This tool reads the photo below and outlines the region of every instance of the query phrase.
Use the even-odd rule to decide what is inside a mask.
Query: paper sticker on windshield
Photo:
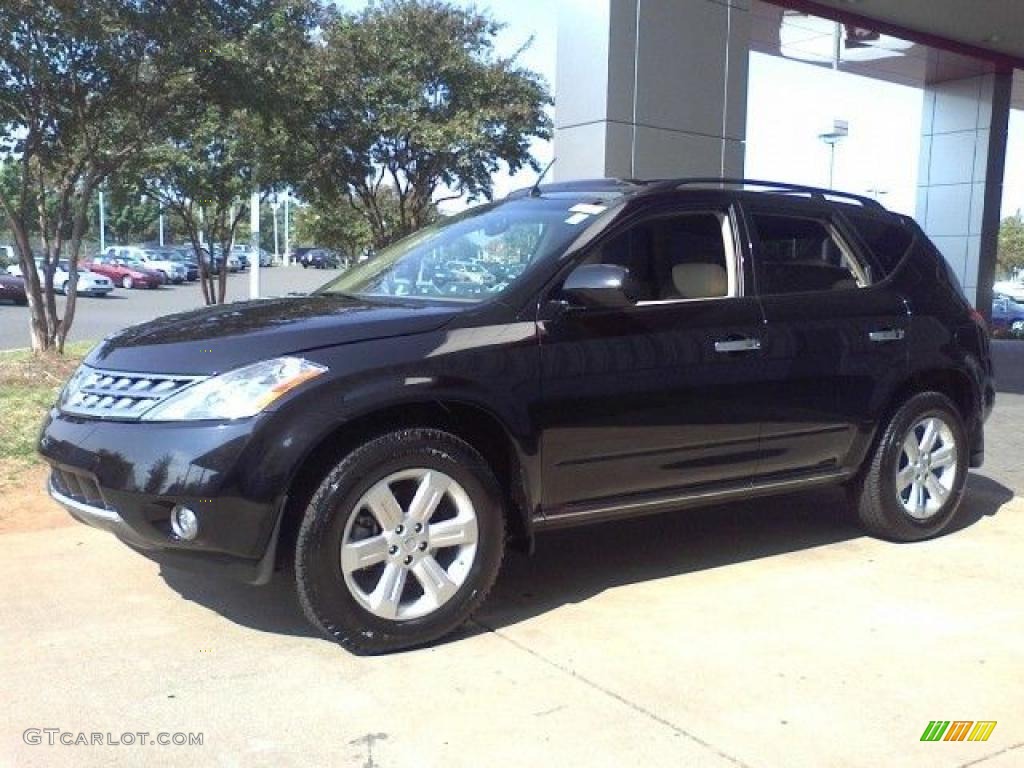
[[[565,221],[565,223],[571,225],[576,225],[588,219],[589,215],[585,213],[575,213],[569,217]]]
[[[604,212],[607,208],[606,206],[594,204],[586,204],[582,203],[573,206],[569,210],[571,213],[584,214],[588,216],[596,215]]]

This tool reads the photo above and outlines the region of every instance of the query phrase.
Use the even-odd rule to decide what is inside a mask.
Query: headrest
[[[673,267],[672,276],[675,289],[683,298],[691,299],[725,297],[728,293],[728,277],[726,269],[722,265],[712,264],[682,264]]]

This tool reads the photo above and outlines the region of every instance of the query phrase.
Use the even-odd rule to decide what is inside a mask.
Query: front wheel
[[[1024,338],[1024,320],[1017,320],[1012,323],[1011,328],[1011,335],[1017,338]]]
[[[131,277],[126,274],[122,279],[121,284],[122,288],[131,290],[133,286],[133,281]]]
[[[956,406],[945,396],[936,392],[925,392],[912,397],[898,409],[886,427],[867,468],[855,491],[858,513],[863,526],[873,534],[896,541],[914,541],[936,536],[948,527],[959,509],[967,479],[969,451],[966,431]]]
[[[424,428],[392,433],[370,441],[341,461],[326,477],[308,505],[297,539],[295,571],[299,598],[307,618],[329,638],[358,654],[381,653],[429,643],[456,629],[482,603],[495,580],[504,552],[504,516],[498,484],[483,458],[467,443],[448,433]]]
[[[70,282],[65,280],[61,288],[61,293],[66,296],[69,294]]]

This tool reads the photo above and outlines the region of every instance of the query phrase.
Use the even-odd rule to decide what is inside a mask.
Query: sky
[[[850,122],[850,135],[836,150],[835,189],[864,194],[877,194],[882,203],[893,210],[913,215],[916,199],[923,93],[919,89],[883,82],[776,57],[752,53],[749,72],[746,177],[828,186],[829,150],[817,137],[840,118]],[[559,0],[494,0],[490,2],[450,0],[456,5],[483,9],[507,25],[495,43],[499,54],[511,54],[532,37],[534,43],[522,54],[519,62],[542,75],[555,92],[557,20],[552,5]],[[1012,112],[1003,204],[1004,216],[1024,208],[1024,111]],[[500,198],[510,190],[532,184],[537,175],[529,168],[512,177],[504,173],[495,177],[495,197]],[[549,142],[534,142],[534,154],[543,165],[551,159],[554,150]],[[338,0],[338,6],[346,10],[362,10],[370,0]]]

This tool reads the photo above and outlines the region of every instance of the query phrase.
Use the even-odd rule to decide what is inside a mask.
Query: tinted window
[[[898,223],[861,214],[850,214],[850,219],[869,248],[875,259],[886,275],[892,272],[906,253],[913,240],[913,233],[907,228]]]
[[[760,247],[758,257],[760,292],[764,294],[779,294],[818,291],[841,290],[867,286],[871,281],[868,267],[857,262],[851,250],[839,237],[828,223],[817,219],[770,215],[754,215],[754,222]]]
[[[626,267],[639,285],[639,301],[655,301],[725,297],[735,293],[731,288],[734,282],[730,277],[731,265],[731,242],[729,218],[723,213],[695,213],[658,218],[643,222],[612,238],[597,249],[587,262],[614,264]]]

